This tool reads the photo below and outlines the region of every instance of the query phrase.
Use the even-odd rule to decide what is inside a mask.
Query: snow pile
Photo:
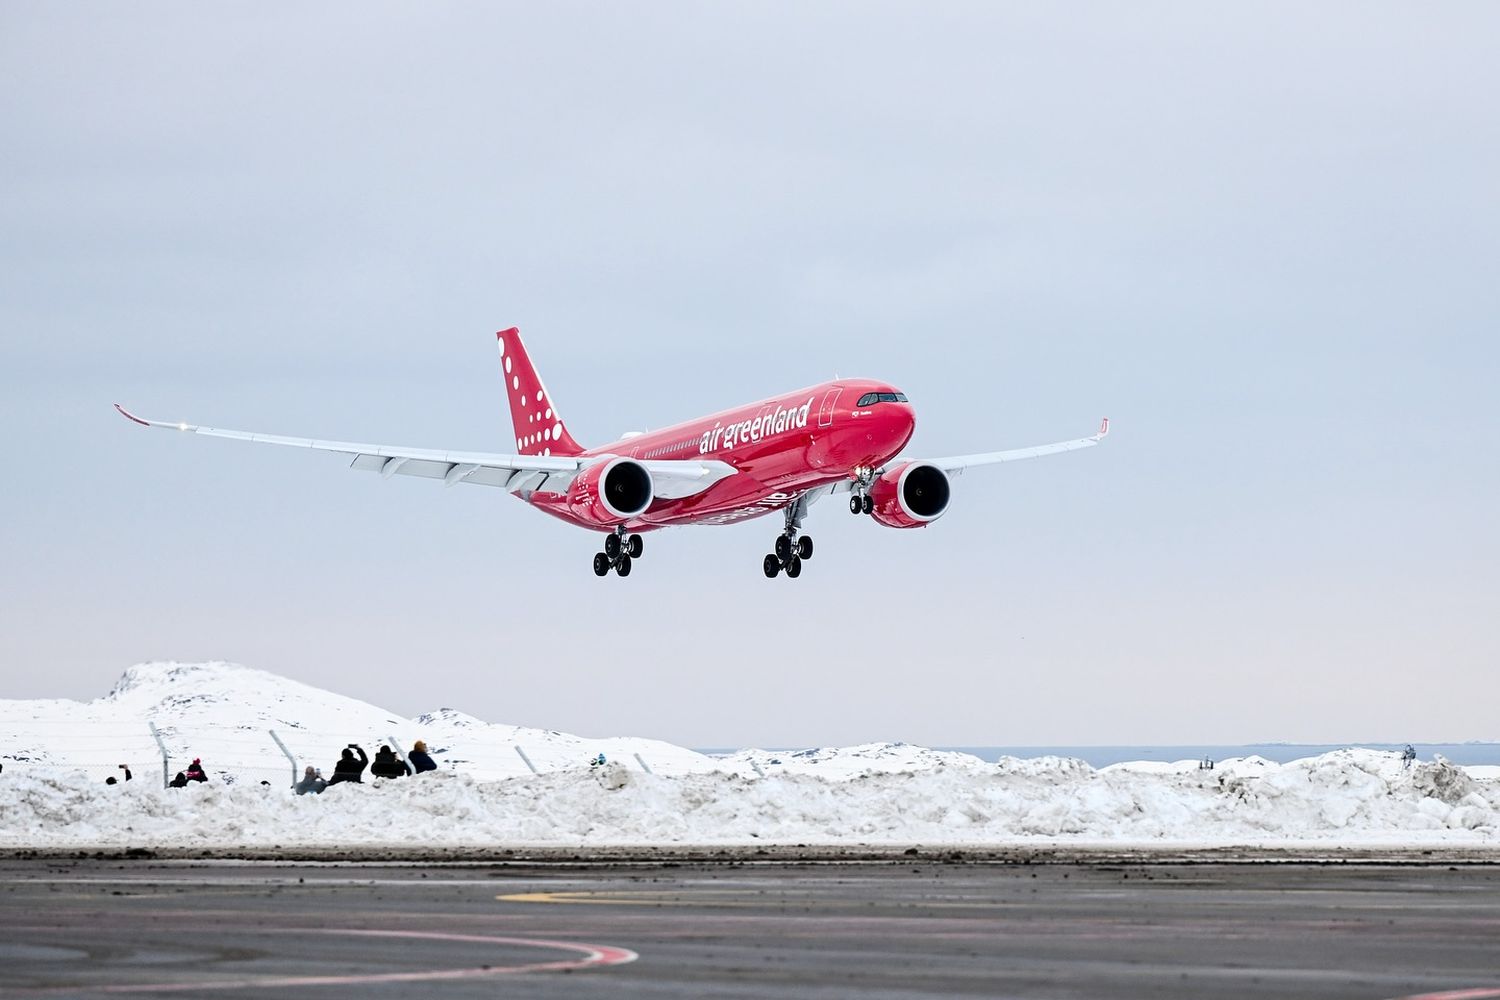
[[[0,777],[0,848],[497,847],[647,845],[873,845],[1158,844],[1177,845],[1500,846],[1500,776],[1439,761],[1403,767],[1398,754],[1347,749],[1282,765],[1255,756],[1223,761],[1205,771],[1194,761],[1160,767],[1120,765],[1097,769],[1071,758],[1004,759],[993,765],[972,756],[894,743],[777,753],[753,750],[716,758],[656,741],[624,738],[592,740],[550,731],[491,724],[447,708],[406,721],[365,703],[228,664],[153,664],[132,668],[108,697],[92,702],[0,701],[5,770]],[[295,796],[288,788],[292,765],[265,733],[273,728],[295,755],[311,746],[326,769],[343,743],[425,739],[443,767],[419,777],[333,786],[321,795]],[[202,754],[214,781],[164,790],[145,754],[135,759],[137,780],[108,787],[101,780],[121,739],[136,738],[152,718],[179,759]]]
[[[1494,845],[1500,842],[1500,783],[1476,781],[1448,763],[1420,763],[1405,771],[1396,757],[1369,751],[1343,751],[1247,775],[1209,772],[1167,775],[1095,771],[1078,761],[1057,761],[1048,769],[1011,761],[981,768],[944,766],[905,773],[873,772],[835,779],[791,771],[762,778],[711,772],[658,776],[616,762],[491,781],[443,771],[408,779],[333,786],[321,795],[295,796],[284,786],[212,783],[165,790],[143,781],[107,787],[76,772],[30,771],[0,785],[0,847],[237,847],[260,848],[380,846],[451,847],[780,844],[849,845],[1075,843],[1426,845]]]

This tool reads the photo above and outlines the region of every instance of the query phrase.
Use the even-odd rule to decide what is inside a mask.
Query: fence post
[[[169,762],[169,757],[167,749],[153,720],[147,720],[149,729],[158,746],[162,756],[163,776],[163,788],[170,787]]]
[[[387,735],[390,741],[390,745],[398,759],[407,766],[408,774],[414,774],[414,769],[407,763],[405,754],[401,749],[401,744],[392,736]]]
[[[273,740],[287,758],[291,766],[292,776],[292,785],[296,785],[298,781],[297,760],[289,750],[274,730],[268,730],[269,734]]]
[[[513,747],[517,753],[529,768],[533,774],[539,774],[538,770],[518,743]]]
[[[638,752],[633,755],[644,771],[649,774],[655,774],[639,753]]]

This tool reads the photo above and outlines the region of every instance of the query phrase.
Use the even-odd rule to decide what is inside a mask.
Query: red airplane
[[[603,551],[593,557],[594,574],[627,576],[644,549],[640,532],[686,524],[727,524],[782,511],[785,525],[762,564],[765,577],[798,577],[813,553],[813,538],[799,531],[812,503],[827,494],[850,493],[849,510],[892,528],[922,528],[944,514],[950,500],[950,478],[971,467],[1038,457],[1097,445],[1108,433],[1107,417],[1094,436],[1035,447],[924,460],[896,459],[913,434],[915,419],[908,397],[886,382],[842,378],[648,433],[629,434],[609,445],[585,450],[570,434],[552,396],[541,381],[515,327],[497,334],[517,450],[510,454],[464,453],[278,436],[143,419],[115,404],[120,413],[136,423],[210,436],[315,449],[352,455],[354,469],[442,480],[448,486],[466,482],[503,488],[540,510],[578,526],[605,533]]]

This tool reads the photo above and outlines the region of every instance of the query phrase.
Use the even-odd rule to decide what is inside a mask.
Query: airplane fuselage
[[[897,394],[890,384],[866,379],[838,379],[586,450],[585,456],[622,456],[640,461],[701,459],[723,461],[736,471],[701,493],[678,499],[659,498],[624,526],[631,532],[686,523],[729,524],[781,510],[809,490],[850,479],[857,469],[877,469],[901,452],[913,434],[915,419],[910,402],[886,400],[861,407],[856,404],[870,393]],[[537,492],[518,495],[539,509],[575,525],[600,530],[615,530],[575,516],[565,494]]]

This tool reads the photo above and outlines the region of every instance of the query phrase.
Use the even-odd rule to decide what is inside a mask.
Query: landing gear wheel
[[[781,563],[776,556],[772,554],[768,554],[764,559],[763,564],[763,569],[764,573],[767,578],[775,578],[781,570]]]
[[[796,548],[798,557],[802,560],[807,560],[811,558],[814,550],[813,540],[811,536],[803,535],[798,539]]]
[[[793,554],[792,549],[793,544],[791,538],[784,534],[776,538],[774,546],[774,552],[777,559],[783,564],[789,561]]]
[[[632,561],[629,555],[621,555],[615,565],[616,572],[621,577],[625,577],[630,574],[632,566]]]
[[[787,563],[785,567],[786,574],[790,578],[795,578],[799,576],[802,568],[801,559],[794,554]]]
[[[611,567],[611,562],[608,556],[603,553],[597,553],[593,558],[593,570],[596,576],[602,577],[608,574]]]
[[[866,515],[872,514],[874,506],[873,499],[868,495],[862,498],[862,513]]]
[[[622,548],[620,535],[615,532],[605,537],[604,550],[604,554],[609,558],[611,562],[615,561],[620,557]]]
[[[626,548],[627,554],[632,558],[639,558],[643,551],[643,540],[639,534],[633,534],[629,536]]]
[[[850,497],[849,506],[851,514],[857,515],[862,513],[862,504],[861,497],[856,495]]]

